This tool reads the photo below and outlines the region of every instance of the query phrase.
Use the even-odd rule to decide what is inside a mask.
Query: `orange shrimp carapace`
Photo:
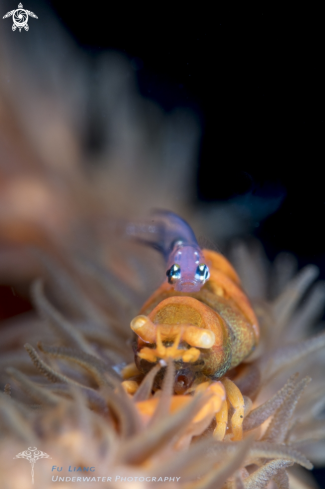
[[[259,336],[258,323],[254,312],[246,296],[241,288],[238,276],[228,261],[220,254],[210,250],[203,250],[203,254],[210,268],[210,278],[198,293],[184,293],[175,291],[171,285],[165,282],[158,289],[147,301],[141,309],[141,315],[134,318],[131,324],[132,330],[136,333],[135,358],[136,365],[141,372],[146,373],[158,360],[171,356],[175,358],[176,369],[190,362],[192,370],[199,371],[213,379],[221,377],[226,371],[242,362],[253,350],[257,344]]]

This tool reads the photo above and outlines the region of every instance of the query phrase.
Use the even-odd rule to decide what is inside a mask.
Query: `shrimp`
[[[139,375],[144,375],[158,363],[163,365],[172,360],[175,366],[174,391],[176,396],[187,396],[196,391],[207,391],[211,393],[216,404],[214,437],[220,441],[224,438],[228,425],[231,426],[233,440],[240,440],[242,436],[242,424],[244,416],[244,400],[242,394],[233,381],[226,377],[228,371],[237,367],[254,351],[259,341],[259,325],[253,309],[241,286],[239,277],[229,262],[221,254],[206,249],[200,250],[193,232],[187,223],[171,212],[159,211],[150,231],[148,227],[142,229],[147,235],[143,241],[159,249],[164,254],[168,268],[167,272],[168,282],[164,282],[148,299],[130,325],[134,333],[133,346],[135,357],[134,367]],[[196,276],[199,265],[206,267],[207,272],[202,281]],[[163,374],[157,376],[155,389],[159,388]],[[230,420],[228,410],[229,405],[234,412]],[[145,407],[150,408],[148,400]]]
[[[153,218],[150,224],[140,224],[132,223],[127,226],[127,234],[135,237],[140,241],[153,247],[162,253],[165,259],[167,267],[166,274],[168,281],[177,292],[198,292],[210,277],[209,268],[205,262],[204,256],[199,246],[194,233],[188,223],[171,211],[158,210],[153,213]]]

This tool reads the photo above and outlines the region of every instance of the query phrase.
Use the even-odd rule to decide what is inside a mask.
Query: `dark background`
[[[273,214],[255,223],[255,234],[263,243],[271,260],[280,251],[290,251],[298,257],[299,265],[314,263],[320,267],[320,278],[325,279],[325,200],[323,168],[324,164],[324,45],[322,13],[296,5],[291,9],[270,3],[251,9],[230,5],[226,11],[214,3],[196,3],[194,9],[187,3],[171,5],[156,3],[146,6],[134,2],[117,4],[103,1],[79,2],[29,0],[27,8],[34,11],[48,9],[49,16],[53,12],[91,59],[106,49],[115,49],[125,54],[130,60],[132,69],[136,71],[139,89],[143,96],[153,99],[169,111],[178,106],[190,107],[198,113],[203,131],[197,175],[192,191],[193,201],[217,202],[249,194],[282,198],[282,203]],[[89,136],[89,147],[93,152],[101,145],[100,136],[94,131]],[[320,484],[322,475],[320,470],[316,475]]]
[[[283,198],[282,205],[273,215],[255,224],[255,235],[263,241],[270,259],[279,251],[287,250],[296,254],[301,265],[312,262],[321,267],[321,277],[325,279],[325,235],[323,228],[325,219],[324,164],[324,107],[323,102],[324,78],[323,27],[318,20],[321,13],[296,6],[294,10],[286,10],[270,4],[252,10],[233,7],[223,11],[216,5],[197,5],[194,9],[187,5],[151,4],[150,8],[137,4],[115,4],[95,0],[84,6],[77,3],[60,1],[34,2],[35,6],[40,3],[49,5],[85,51],[92,57],[106,48],[113,48],[126,54],[137,73],[139,87],[142,94],[157,101],[168,111],[179,105],[194,108],[200,116],[203,132],[196,186],[193,190],[193,199],[205,201],[222,201],[249,193]],[[89,144],[100,144],[95,135]]]
[[[300,266],[312,262],[321,268],[321,277],[325,279],[325,235],[323,228],[325,219],[324,164],[324,32],[322,12],[297,6],[293,9],[269,4],[255,8],[232,6],[223,10],[217,5],[197,4],[195,8],[177,3],[171,6],[164,4],[111,3],[97,0],[85,3],[56,0],[31,0],[24,6],[40,16],[56,16],[82,49],[90,61],[105,50],[114,49],[126,55],[130,61],[130,68],[136,72],[139,89],[142,95],[157,101],[167,112],[178,106],[193,108],[198,115],[203,132],[196,178],[192,188],[193,201],[220,202],[246,195],[254,195],[280,199],[282,203],[273,214],[264,219],[257,218],[254,227],[256,236],[261,239],[271,260],[280,251],[290,251],[298,257]],[[95,123],[90,123],[87,145],[90,151],[99,150],[102,142]],[[3,7],[14,8],[17,2],[13,0],[6,0]],[[10,30],[10,23],[0,25]]]

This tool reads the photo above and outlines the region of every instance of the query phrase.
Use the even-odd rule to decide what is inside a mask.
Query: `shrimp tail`
[[[155,209],[151,211],[151,218],[145,221],[135,221],[124,224],[125,234],[134,240],[138,242],[151,247],[161,253],[167,262],[170,254],[173,249],[176,242],[180,242],[184,245],[192,245],[197,247],[198,245],[195,235],[188,223],[180,217],[171,211],[160,209]]]

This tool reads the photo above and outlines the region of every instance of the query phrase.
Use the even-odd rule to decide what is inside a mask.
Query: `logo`
[[[27,31],[29,30],[28,21],[29,16],[30,16],[37,19],[39,18],[32,12],[28,10],[23,9],[23,5],[19,2],[18,9],[7,12],[3,17],[3,19],[7,18],[11,16],[12,16],[13,21],[12,30],[14,31],[18,28],[20,33],[22,28],[23,28]]]
[[[42,458],[52,458],[47,454],[39,450],[38,451],[36,447],[33,448],[29,447],[28,449],[18,454],[13,458],[15,459],[20,458],[24,458],[28,460],[29,461],[31,465],[31,470],[32,482],[34,485],[34,466],[37,460],[41,459]]]

